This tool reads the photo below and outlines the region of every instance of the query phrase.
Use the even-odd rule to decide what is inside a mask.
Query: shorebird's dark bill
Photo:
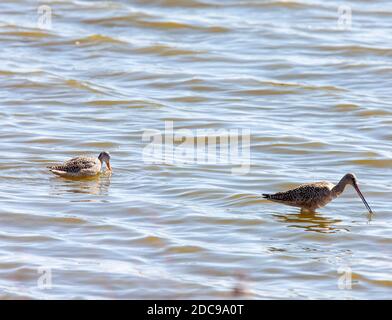
[[[111,171],[112,171],[112,166],[111,168],[110,162],[107,162],[106,164],[108,169]]]
[[[358,194],[362,200],[369,212],[369,213],[373,213],[369,205],[365,199],[358,186],[355,186],[355,188]]]

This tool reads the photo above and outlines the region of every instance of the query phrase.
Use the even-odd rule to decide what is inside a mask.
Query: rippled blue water
[[[392,106],[390,97],[392,81],[392,4],[388,1],[243,1],[159,0],[119,1],[58,1],[46,3],[51,11],[51,26],[42,17],[42,3],[38,1],[5,1],[0,2],[0,98],[0,298],[121,298],[232,298],[235,287],[244,286],[239,298],[260,299],[361,299],[388,298],[391,290],[391,222]],[[191,162],[187,164],[152,164],[143,160],[143,152],[148,142],[141,140],[146,130],[164,130],[165,122],[173,121],[174,130],[187,129],[195,136],[198,129],[250,130],[250,172],[245,175],[232,174],[233,165]],[[356,173],[362,190],[375,213],[370,220],[363,205],[352,189],[314,215],[301,213],[296,209],[261,200],[260,193],[281,191],[302,183],[323,180],[337,182],[347,171]],[[50,175],[45,166],[82,154],[98,155],[104,149],[112,154],[113,175],[90,180],[67,180]],[[51,274],[51,288],[40,285],[41,275]],[[350,290],[342,280],[343,274],[352,279]]]

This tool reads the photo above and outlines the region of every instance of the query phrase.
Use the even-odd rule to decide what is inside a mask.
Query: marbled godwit
[[[102,167],[102,163],[105,162],[108,169],[110,172],[112,169],[110,163],[110,154],[107,152],[101,152],[98,158],[91,157],[87,157],[83,156],[74,158],[67,161],[62,164],[48,167],[52,173],[64,177],[72,178],[76,178],[91,177],[96,175],[100,172]]]
[[[294,189],[285,192],[281,192],[274,194],[263,194],[263,197],[269,200],[280,203],[292,206],[299,207],[304,210],[313,211],[324,206],[337,197],[342,193],[347,185],[352,185],[355,189],[365,205],[370,214],[372,211],[361,192],[358,186],[357,180],[354,174],[348,173],[341,179],[339,183],[335,185],[329,182],[319,182],[307,184],[304,184]]]

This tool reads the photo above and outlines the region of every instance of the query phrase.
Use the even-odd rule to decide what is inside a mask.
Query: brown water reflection
[[[95,195],[108,196],[110,187],[111,179],[111,174],[102,174],[95,177],[90,178],[86,179],[69,179],[58,177],[54,177],[50,178],[49,182],[50,186],[50,194],[58,196],[64,193],[87,194]]]
[[[281,214],[273,214],[274,217],[280,222],[288,224],[288,227],[304,229],[304,230],[322,233],[334,233],[340,231],[351,231],[347,228],[341,227],[338,225],[342,220],[329,217],[324,214],[322,214],[315,212],[300,212],[298,213],[291,213],[283,215]]]

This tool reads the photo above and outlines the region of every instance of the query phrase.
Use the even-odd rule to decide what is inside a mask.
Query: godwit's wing
[[[101,165],[99,159],[91,157],[86,157],[77,157],[69,160],[62,164],[48,167],[52,173],[62,176],[70,176],[74,177],[89,176],[95,175],[101,170]]]
[[[307,209],[312,210],[319,208],[325,205],[332,200],[331,191],[334,185],[328,182],[316,182],[318,183],[306,184],[302,185],[294,189],[285,192],[281,192],[274,194],[263,194],[263,197],[269,200],[280,203],[288,205]]]

